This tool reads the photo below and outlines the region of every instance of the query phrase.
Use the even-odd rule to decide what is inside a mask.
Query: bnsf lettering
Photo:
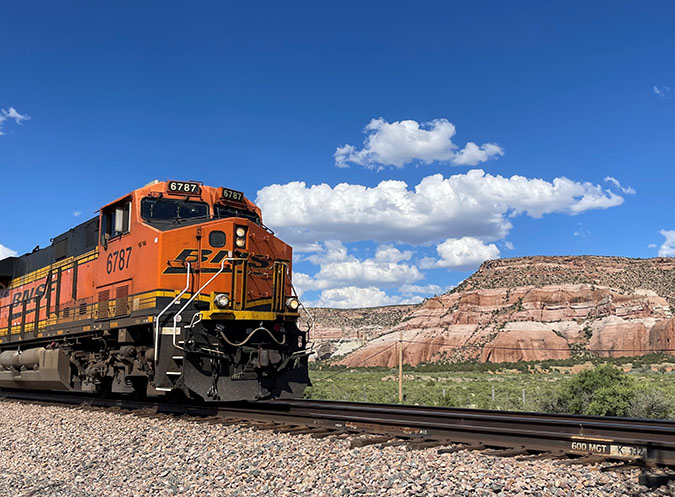
[[[209,256],[213,254],[213,251],[209,249],[203,249],[201,252],[201,262],[204,263],[208,262],[210,264],[220,264],[223,259],[228,256],[228,252],[224,250],[218,251],[209,261]],[[181,261],[190,262],[192,265],[198,261],[197,254],[197,249],[184,249],[176,258],[176,260]],[[268,267],[270,263],[267,257],[260,255],[251,256],[251,266],[258,269]]]
[[[251,266],[256,269],[262,269],[268,267],[270,264],[269,259],[263,256],[257,255],[255,255],[251,257],[251,262],[252,260]]]
[[[27,301],[36,298],[40,298],[44,296],[46,288],[46,284],[43,283],[38,286],[28,290],[14,294],[12,298],[12,306],[16,306],[20,304],[25,300]]]
[[[176,258],[176,260],[188,262],[192,264],[196,263],[198,259],[197,256],[197,249],[184,249]],[[201,262],[205,262],[208,260],[208,256],[214,251],[207,249],[203,249],[201,252]],[[224,252],[224,255],[220,257],[219,263],[227,254],[226,251],[220,251],[218,255],[223,252]]]
[[[183,261],[187,263],[194,264],[198,262],[205,263],[212,265],[219,265],[228,255],[228,251],[221,250],[214,254],[212,250],[208,249],[202,249],[199,257],[197,249],[183,249],[174,260],[177,261]],[[253,255],[250,259],[250,264],[253,269],[263,269],[270,266],[270,262],[269,258],[263,255]],[[164,270],[164,274],[176,274],[185,272],[185,268],[177,268],[170,265]],[[202,270],[208,272],[212,270]],[[225,272],[230,272],[226,268]]]

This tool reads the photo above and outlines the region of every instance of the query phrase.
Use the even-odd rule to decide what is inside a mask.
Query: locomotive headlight
[[[290,297],[292,298],[287,298],[286,305],[290,310],[294,312],[298,310],[299,306],[299,302],[297,298]]]
[[[217,307],[222,308],[226,308],[229,304],[230,301],[228,296],[225,294],[217,294],[214,299],[214,302]]]
[[[237,237],[245,237],[243,236],[247,233],[246,232],[245,228],[241,227],[237,227],[235,232]]]
[[[244,248],[246,243],[244,238],[237,238],[235,242],[236,246],[240,248]]]

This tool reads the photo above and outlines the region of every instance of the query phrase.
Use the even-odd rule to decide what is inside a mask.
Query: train
[[[96,216],[52,239],[50,245],[20,256],[0,259],[0,388],[84,392],[104,396],[113,394],[191,399],[199,401],[235,401],[301,397],[310,380],[308,375],[309,329],[300,329],[299,317],[303,307],[292,284],[292,249],[264,225],[260,209],[239,191],[228,188],[206,186],[200,181],[154,181],[101,207]]]

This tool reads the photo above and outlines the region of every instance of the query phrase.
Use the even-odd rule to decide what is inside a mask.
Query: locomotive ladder
[[[173,325],[171,329],[172,340],[171,347],[171,359],[168,363],[164,373],[171,383],[171,387],[156,387],[157,390],[164,391],[171,391],[184,372],[185,351],[183,346],[185,342],[185,335],[182,340],[178,340],[180,333],[178,323],[182,320],[181,315],[187,308],[202,292],[209,285],[224,271],[226,262],[246,260],[245,259],[232,257],[222,259],[219,270],[190,297],[187,301],[173,317]],[[156,319],[155,334],[155,371],[159,372],[159,346],[160,327],[159,318],[172,306],[179,303],[179,299],[186,293],[190,286],[190,264],[188,261],[187,266],[187,279],[185,289],[178,294],[169,305],[162,310],[158,315]],[[191,329],[199,323],[202,319],[201,313],[197,312],[193,316],[189,325],[183,327],[187,329]]]

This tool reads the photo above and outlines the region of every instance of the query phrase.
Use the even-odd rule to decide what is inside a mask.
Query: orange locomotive
[[[299,303],[291,283],[292,249],[262,224],[260,210],[236,190],[203,186],[197,182],[154,182],[104,206],[96,217],[53,239],[52,245],[29,254],[0,260],[0,387],[161,395],[181,391],[190,398],[209,400],[235,400],[301,396],[309,381],[307,369],[307,332],[298,329]]]

